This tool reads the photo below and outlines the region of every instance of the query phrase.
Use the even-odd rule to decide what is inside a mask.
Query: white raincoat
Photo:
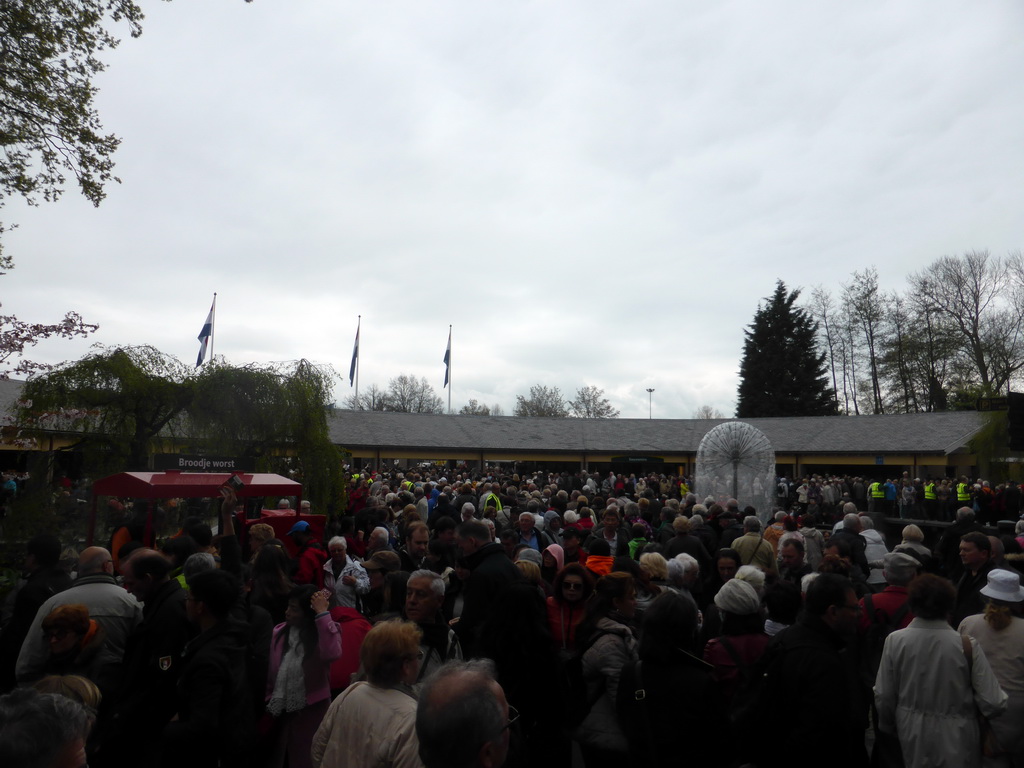
[[[1001,689],[981,648],[972,639],[973,667],[970,677],[960,634],[945,621],[915,618],[906,629],[894,632],[886,639],[874,691],[880,730],[898,735],[907,768],[978,768],[981,763],[980,737],[974,709],[975,703],[986,717],[995,717],[1006,709],[1007,696]]]

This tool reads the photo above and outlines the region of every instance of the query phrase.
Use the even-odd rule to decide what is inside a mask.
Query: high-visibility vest
[[[957,497],[958,501],[970,501],[969,486],[965,483],[960,482],[957,486]]]
[[[873,482],[869,488],[869,492],[871,497],[880,499],[884,499],[885,494],[883,486],[878,482]]]
[[[499,497],[491,491],[484,499],[484,503],[483,505],[486,509],[486,507],[492,504],[489,503],[493,500],[493,505],[497,511],[503,511],[503,506]]]
[[[935,487],[935,482],[931,482],[925,485],[924,492],[925,500],[935,500],[937,499]]]

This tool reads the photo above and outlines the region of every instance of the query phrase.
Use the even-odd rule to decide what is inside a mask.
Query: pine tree
[[[787,291],[785,284],[779,279],[773,295],[764,306],[759,306],[752,323],[744,330],[745,338],[738,393],[737,418],[833,415],[836,411],[833,395],[829,390],[824,352],[819,352],[816,341],[817,325],[807,311],[795,305],[800,290]]]

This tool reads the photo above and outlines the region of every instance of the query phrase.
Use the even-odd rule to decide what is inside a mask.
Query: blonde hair
[[[521,571],[528,581],[534,584],[539,585],[541,581],[541,573],[540,568],[536,563],[526,560],[519,560],[515,562],[515,566]]]
[[[57,694],[78,702],[84,705],[95,713],[98,709],[102,700],[101,690],[90,679],[77,675],[49,675],[35,682],[32,687],[41,694]]]
[[[275,531],[269,524],[261,523],[256,523],[250,527],[249,532],[250,547],[255,553],[263,544],[276,537]]]
[[[923,531],[916,524],[909,524],[903,528],[902,535],[903,542],[911,541],[916,542],[923,542],[924,536]]]
[[[999,602],[990,601],[986,606],[983,615],[984,620],[988,623],[991,628],[996,631],[1001,631],[1007,628],[1012,622],[1013,616],[1010,606]]]
[[[392,687],[401,682],[402,668],[405,662],[418,656],[422,632],[414,622],[398,619],[393,619],[377,623],[365,637],[360,650],[360,659],[370,683],[383,687]]]
[[[660,554],[656,552],[648,552],[640,555],[639,562],[642,568],[646,569],[652,579],[657,580],[668,580],[668,564],[665,558]]]

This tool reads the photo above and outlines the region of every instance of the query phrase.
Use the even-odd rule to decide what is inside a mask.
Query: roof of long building
[[[592,419],[397,413],[335,409],[328,418],[332,442],[348,448],[498,451],[695,454],[704,435],[715,426],[729,420],[675,419]],[[956,412],[820,417],[755,418],[742,420],[763,431],[776,453],[848,454],[949,454],[967,451],[968,443],[984,424],[984,414],[973,411]],[[0,411],[5,411],[16,402],[24,382],[14,380],[0,381]]]
[[[332,442],[350,448],[432,449],[551,452],[695,453],[703,436],[714,426],[730,420],[672,419],[592,419],[521,417],[493,417],[335,410],[329,420]],[[799,417],[742,419],[764,432],[777,453],[912,453],[949,454],[964,450],[983,424],[983,415],[974,411],[867,416]]]

